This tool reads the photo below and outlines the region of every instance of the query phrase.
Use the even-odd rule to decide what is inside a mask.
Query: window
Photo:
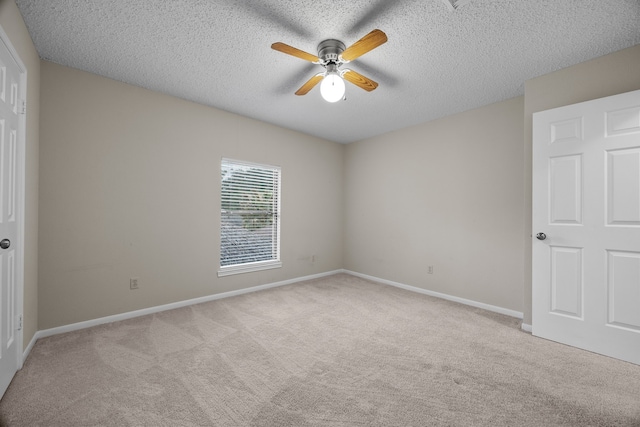
[[[280,240],[280,167],[261,165],[222,158],[221,167],[221,236],[219,277],[233,274],[281,267],[279,246]]]

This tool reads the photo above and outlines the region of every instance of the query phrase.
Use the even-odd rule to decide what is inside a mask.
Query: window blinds
[[[272,166],[254,164],[227,159],[223,159],[221,165],[221,240],[220,267],[240,266],[257,263],[279,262],[280,194],[280,168]]]

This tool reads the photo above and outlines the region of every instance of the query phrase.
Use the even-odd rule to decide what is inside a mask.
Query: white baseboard
[[[120,321],[151,314],[197,304],[221,299],[277,287],[328,276],[335,274],[345,272],[342,270],[337,270],[316,274],[253,287],[211,295],[147,308],[114,315],[99,318],[75,323],[43,330],[37,331],[24,353],[25,360],[37,339],[88,328],[99,325],[109,323]]]
[[[532,325],[527,324],[523,323],[521,325],[521,329],[526,332],[532,333]]]
[[[344,273],[376,282],[431,296],[456,302],[521,319],[523,318],[523,313],[495,306],[424,289],[343,269],[331,271],[282,281],[213,295],[166,304],[104,317],[37,331],[22,354],[24,362],[38,339],[60,334],[84,329],[103,324],[115,322],[192,305],[231,297],[249,293],[324,277],[340,273]],[[531,326],[522,324],[522,329],[531,333]]]
[[[18,370],[19,369],[21,369],[25,360],[26,360],[30,352],[34,346],[37,340],[42,337],[41,333],[40,331],[36,331],[36,332],[33,336],[28,345],[24,350],[23,353],[22,360],[19,364]]]
[[[363,274],[347,270],[344,270],[345,273],[365,279],[384,284],[400,288],[414,292],[455,302],[483,309],[516,318],[521,319],[523,318],[523,313],[516,311],[467,299],[462,298],[446,294],[428,290],[400,283]]]

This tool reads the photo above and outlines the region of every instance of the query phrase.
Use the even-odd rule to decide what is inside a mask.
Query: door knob
[[[0,248],[5,249],[9,248],[11,244],[10,240],[5,238],[6,239],[1,240],[0,243]]]
[[[536,234],[536,238],[539,240],[545,240],[547,236],[546,235],[546,234],[541,232]],[[0,243],[1,245],[1,241]]]

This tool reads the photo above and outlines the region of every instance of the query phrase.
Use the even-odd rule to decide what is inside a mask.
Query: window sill
[[[253,272],[270,269],[281,268],[283,263],[280,261],[260,261],[262,262],[249,263],[245,264],[222,267],[218,270],[218,277],[222,277],[232,275],[244,273]]]

